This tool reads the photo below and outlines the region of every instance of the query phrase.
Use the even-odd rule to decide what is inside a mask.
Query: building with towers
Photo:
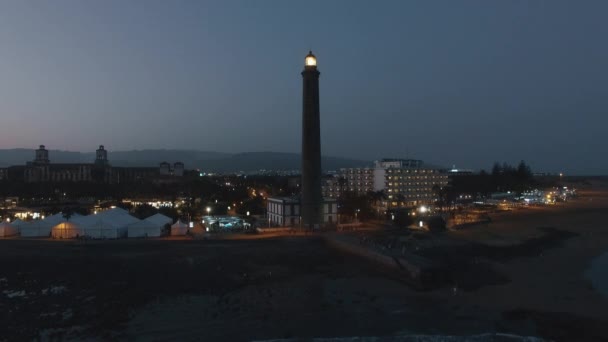
[[[161,163],[160,167],[112,167],[108,158],[108,151],[101,144],[96,151],[93,163],[52,163],[48,151],[42,144],[35,152],[34,160],[29,162],[24,166],[13,166],[0,170],[0,180],[8,180],[23,181],[27,183],[50,182],[94,182],[110,184],[133,182],[145,180],[165,179],[184,176],[184,165],[181,161],[174,163],[171,170],[169,163]],[[167,172],[163,172],[165,164],[167,164]]]
[[[100,145],[98,149],[96,151],[96,155],[95,164],[98,165],[108,165],[108,161],[107,152],[104,147],[103,145]]]

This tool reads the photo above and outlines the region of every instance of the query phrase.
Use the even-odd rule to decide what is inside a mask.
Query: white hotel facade
[[[348,168],[342,169],[333,177],[325,182],[323,186],[323,196],[329,198],[338,198],[342,192],[351,192],[360,194],[382,191],[387,196],[382,206],[388,208],[392,207],[413,206],[424,204],[432,204],[435,199],[434,186],[444,187],[448,185],[448,171],[442,168],[426,164],[420,160],[404,159],[383,159],[374,163],[374,167],[362,168]]]

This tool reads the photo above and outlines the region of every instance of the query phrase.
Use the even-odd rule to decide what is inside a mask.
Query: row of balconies
[[[357,168],[355,169],[345,169],[341,170],[340,174],[359,174],[364,173],[369,174],[373,173],[374,170],[372,169],[363,169]]]
[[[404,198],[432,198],[433,196],[429,194],[406,194],[408,195],[403,195]],[[397,196],[389,195],[388,198],[391,199],[395,198]]]
[[[428,169],[405,169],[393,168],[389,168],[385,170],[388,173],[393,173],[391,174],[400,173],[440,173],[440,170]]]
[[[432,192],[432,188],[408,188],[394,189],[392,188],[387,190],[390,194],[392,192],[397,193],[416,192]]]
[[[400,183],[385,183],[385,187],[390,188],[408,186],[426,186],[431,185],[431,186],[435,185],[439,185],[440,186],[444,184],[442,183],[428,182],[402,182],[404,183],[398,182]]]
[[[393,179],[397,180],[406,179],[445,179],[447,182],[448,176],[445,176],[441,175],[439,176],[387,176],[387,179]]]

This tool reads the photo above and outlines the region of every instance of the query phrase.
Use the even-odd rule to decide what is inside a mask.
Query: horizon
[[[449,165],[444,163],[426,160],[413,157],[386,156],[371,160],[344,157],[340,156],[323,154],[322,158],[332,158],[360,162],[371,164],[378,160],[387,159],[411,159],[422,160],[425,165],[432,165],[436,167],[440,167],[446,169],[454,168],[464,170],[472,170],[477,172],[484,171],[489,173],[495,163],[501,164],[506,163],[515,167],[519,162],[523,161],[530,166],[530,161],[522,160],[511,162],[512,161],[497,160],[490,163],[486,167],[477,168],[455,165]],[[110,162],[112,153],[132,153],[154,151],[166,151],[208,153],[222,155],[230,157],[247,154],[277,154],[300,155],[300,152],[272,151],[257,151],[225,152],[208,150],[165,148],[154,148],[123,150],[110,150],[104,147],[108,154]],[[82,151],[70,150],[50,149],[45,144],[45,148],[50,152],[89,154],[95,154],[95,150],[89,151],[86,150]],[[564,174],[568,176],[583,177],[587,176],[591,177],[598,176],[608,176],[608,174],[580,173],[575,172]],[[533,169],[532,171],[536,173],[559,174],[564,170],[555,170]],[[10,148],[8,149],[0,148],[0,151],[23,150],[34,152],[37,148]],[[215,160],[213,159],[202,159],[205,160]],[[51,163],[53,163],[52,158],[51,154]],[[123,162],[126,160],[118,160]]]
[[[608,90],[603,86],[608,70],[603,66],[608,50],[601,42],[608,32],[602,13],[608,8],[605,2],[590,2],[573,6],[567,1],[490,3],[469,0],[458,4],[447,2],[387,2],[372,6],[365,2],[310,2],[310,6],[295,9],[285,3],[209,2],[204,3],[124,2],[83,3],[70,1],[30,4],[16,1],[0,4],[0,39],[6,54],[0,64],[0,97],[2,121],[0,149],[22,148],[35,140],[64,151],[89,151],[81,146],[99,146],[92,141],[112,141],[111,150],[179,149],[212,151],[229,154],[263,151],[300,154],[301,76],[305,55],[310,48],[319,59],[322,155],[364,160],[398,157],[420,159],[431,163],[487,170],[495,161],[514,163],[524,160],[534,169],[575,174],[608,174],[608,162],[596,157],[608,152],[602,141],[608,105]]]

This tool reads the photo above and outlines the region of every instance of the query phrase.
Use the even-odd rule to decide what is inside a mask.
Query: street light
[[[206,208],[207,213],[208,217],[211,211],[211,207],[206,207]]]
[[[250,216],[250,212],[248,210],[246,213],[247,216]]]

